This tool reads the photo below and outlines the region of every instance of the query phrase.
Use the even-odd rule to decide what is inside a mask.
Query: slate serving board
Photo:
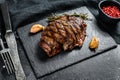
[[[37,78],[39,78],[46,75],[59,70],[64,68],[73,64],[84,60],[93,56],[104,52],[105,51],[115,48],[117,46],[115,42],[111,37],[110,35],[103,31],[97,23],[96,19],[95,18],[88,9],[85,6],[78,8],[68,11],[67,11],[63,13],[59,13],[59,14],[70,13],[68,14],[73,14],[74,12],[79,13],[88,13],[89,17],[93,19],[92,21],[85,21],[87,24],[87,35],[84,42],[83,46],[80,48],[76,48],[73,50],[65,52],[61,52],[61,53],[51,58],[46,58],[43,52],[40,48],[39,46],[40,36],[41,32],[34,35],[29,34],[29,31],[32,25],[36,23],[38,23],[46,26],[47,24],[47,18],[45,18],[39,21],[22,27],[17,29],[18,34],[23,45],[29,60]],[[93,36],[95,36],[99,38],[99,45],[98,49],[94,52],[90,50],[88,46],[90,41]]]

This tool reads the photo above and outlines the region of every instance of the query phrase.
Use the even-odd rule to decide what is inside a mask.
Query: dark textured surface
[[[44,29],[46,30],[42,31],[40,41],[40,48],[44,50],[46,54],[50,57],[55,55],[63,51],[73,50],[72,49],[74,48],[80,46],[78,47],[82,46],[86,36],[86,26],[87,26],[85,22],[84,23],[83,19],[75,17],[76,16],[63,15],[65,16],[58,17],[60,18],[56,20],[49,23],[48,22],[48,26]],[[53,42],[51,45],[51,41]],[[71,24],[74,23],[76,24]],[[71,27],[72,26],[74,27]]]
[[[13,25],[13,29],[15,30],[15,29],[24,25],[26,25],[32,22],[34,22],[38,20],[42,17],[57,11],[65,10],[81,6],[82,4],[83,6],[83,0],[6,0],[8,3],[10,11],[12,21]]]
[[[84,43],[83,47],[80,50],[80,48],[72,50],[72,51],[67,52],[63,52],[60,54],[56,56],[51,58],[47,58],[45,59],[43,54],[40,48],[39,49],[39,45],[40,33],[39,33],[35,35],[30,35],[29,32],[30,29],[33,24],[35,24],[35,23],[27,25],[23,27],[19,28],[17,29],[19,30],[17,30],[24,47],[31,64],[34,71],[37,77],[41,77],[52,72],[56,72],[55,71],[72,64],[85,59],[91,56],[96,55],[107,50],[116,46],[116,44],[112,38],[106,33],[99,28],[99,24],[98,26],[96,20],[94,17],[89,11],[86,7],[81,7],[79,8],[65,12],[66,13],[67,13],[71,14],[75,12],[79,13],[83,12],[81,13],[88,13],[89,17],[93,19],[92,21],[85,21],[87,24],[87,36]],[[100,42],[99,47],[96,51],[97,52],[92,52],[88,47],[90,41],[93,36],[95,36],[99,38]],[[41,23],[39,24],[45,25],[47,24],[46,19],[44,19],[37,22],[36,23]],[[108,41],[109,39],[109,43]]]
[[[56,12],[58,11],[70,9],[74,8],[79,7],[85,3],[85,6],[86,4],[94,15],[98,15],[97,10],[98,12],[97,6],[99,5],[97,5],[100,0],[6,0],[8,2],[10,11],[11,17],[13,28],[14,31],[15,29],[24,25],[26,25],[33,22],[38,21],[41,17],[42,16],[46,16],[47,14],[51,14],[52,12]],[[120,22],[116,25],[108,25],[107,23],[107,26],[117,27],[117,31],[115,28],[114,30],[111,34],[112,29],[107,29],[107,30],[116,41],[118,43],[120,43]],[[1,0],[2,3],[4,0]],[[116,0],[119,1],[120,1],[120,0]]]
[[[92,58],[77,64],[69,67],[67,68],[52,74],[48,76],[44,77],[38,80],[120,80],[120,54],[119,49],[120,51],[120,47],[119,45],[116,49],[112,50],[109,51],[105,53]]]
[[[120,60],[120,47],[119,45],[116,49],[106,52],[105,53],[98,56],[92,57],[92,58],[76,64],[77,65],[71,65],[73,66],[64,69],[48,76],[46,76],[40,79],[41,80],[120,80]],[[56,7],[57,3],[56,5],[55,3],[59,2],[59,3],[63,4],[64,2],[64,6],[68,6],[68,8],[71,4],[76,6],[76,2],[78,7],[80,5],[81,5],[83,1],[83,0],[47,0],[49,1],[43,0],[7,0],[9,4],[10,11],[12,22],[14,28],[19,26],[21,25],[25,25],[40,19],[41,18],[42,10],[44,10],[44,12],[47,12],[47,10],[45,10],[48,5],[46,6],[42,6],[47,3],[44,3],[50,1],[48,2],[54,3],[54,4]],[[25,71],[26,77],[27,75],[27,80],[34,80],[35,78],[35,77],[28,61],[24,52],[23,48],[19,47],[23,44],[19,43],[18,45],[19,49],[19,53],[21,61],[23,68]],[[84,0],[87,3],[84,5],[87,5],[91,12],[95,15],[97,15],[97,6],[98,0]],[[109,31],[113,37],[114,35],[116,40],[119,44],[120,40],[119,31],[120,30],[119,26],[117,30],[116,28],[113,32],[115,33],[111,33],[111,31]],[[8,76],[4,75],[0,73],[0,79],[1,80],[15,80],[13,76],[14,75]],[[0,71],[1,73],[1,65],[2,65],[0,61]],[[0,0],[0,2],[3,2],[5,0]],[[69,4],[65,3],[68,2],[69,2]],[[41,8],[46,7],[43,9]],[[60,6],[61,6],[60,4],[58,5]]]
[[[97,20],[101,23],[102,23],[102,27],[104,27],[109,34],[115,39],[116,43],[120,44],[120,21],[117,23],[113,24],[109,23],[105,23],[100,19],[98,15],[99,15],[98,10],[98,4],[97,6],[98,1],[96,0],[97,1],[91,0],[93,1],[89,0],[91,1],[87,0],[84,0],[85,4],[92,13],[92,14],[96,16]],[[120,3],[120,0],[118,0],[119,1]]]
[[[20,41],[18,40],[17,39],[18,45],[18,50],[21,63],[26,76],[26,79],[29,80],[36,80],[36,78],[32,69],[26,56],[24,50],[21,45]]]
[[[19,55],[23,69],[25,73],[26,77],[27,80],[36,80],[36,78],[31,67],[27,58],[22,47],[20,42],[18,41],[20,40],[17,40],[18,44],[18,49]],[[2,69],[3,64],[0,58],[0,80],[16,80],[14,75],[8,75],[4,69]]]

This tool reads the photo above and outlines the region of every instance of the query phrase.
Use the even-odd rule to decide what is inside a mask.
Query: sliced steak
[[[46,52],[49,57],[53,56],[59,53],[63,50],[65,51],[67,50],[71,50],[75,47],[79,46],[80,47],[82,46],[85,39],[86,33],[86,24],[83,19],[79,18],[81,17],[77,17],[66,15],[62,16],[61,16],[57,19],[51,22],[49,22],[49,23],[45,30],[42,32],[40,40],[40,47]]]

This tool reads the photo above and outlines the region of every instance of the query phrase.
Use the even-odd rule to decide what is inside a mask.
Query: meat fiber
[[[68,15],[63,15],[65,16],[61,16],[55,20],[50,22],[49,23],[45,30],[41,33],[40,43],[40,47],[46,52],[49,57],[53,56],[59,53],[64,50],[64,51],[68,50],[72,50],[74,48],[78,46],[79,47],[81,47],[82,46],[85,39],[86,33],[86,24],[82,18]]]

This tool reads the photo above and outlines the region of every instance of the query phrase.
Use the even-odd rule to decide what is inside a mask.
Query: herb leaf
[[[93,19],[89,18],[88,17],[88,13],[81,13],[79,14],[75,13],[71,15],[67,14],[61,15],[56,16],[58,15],[56,15],[49,17],[48,18],[49,23],[50,22],[56,20],[62,16],[67,15],[71,16],[80,17],[85,20],[90,20],[91,21]]]

